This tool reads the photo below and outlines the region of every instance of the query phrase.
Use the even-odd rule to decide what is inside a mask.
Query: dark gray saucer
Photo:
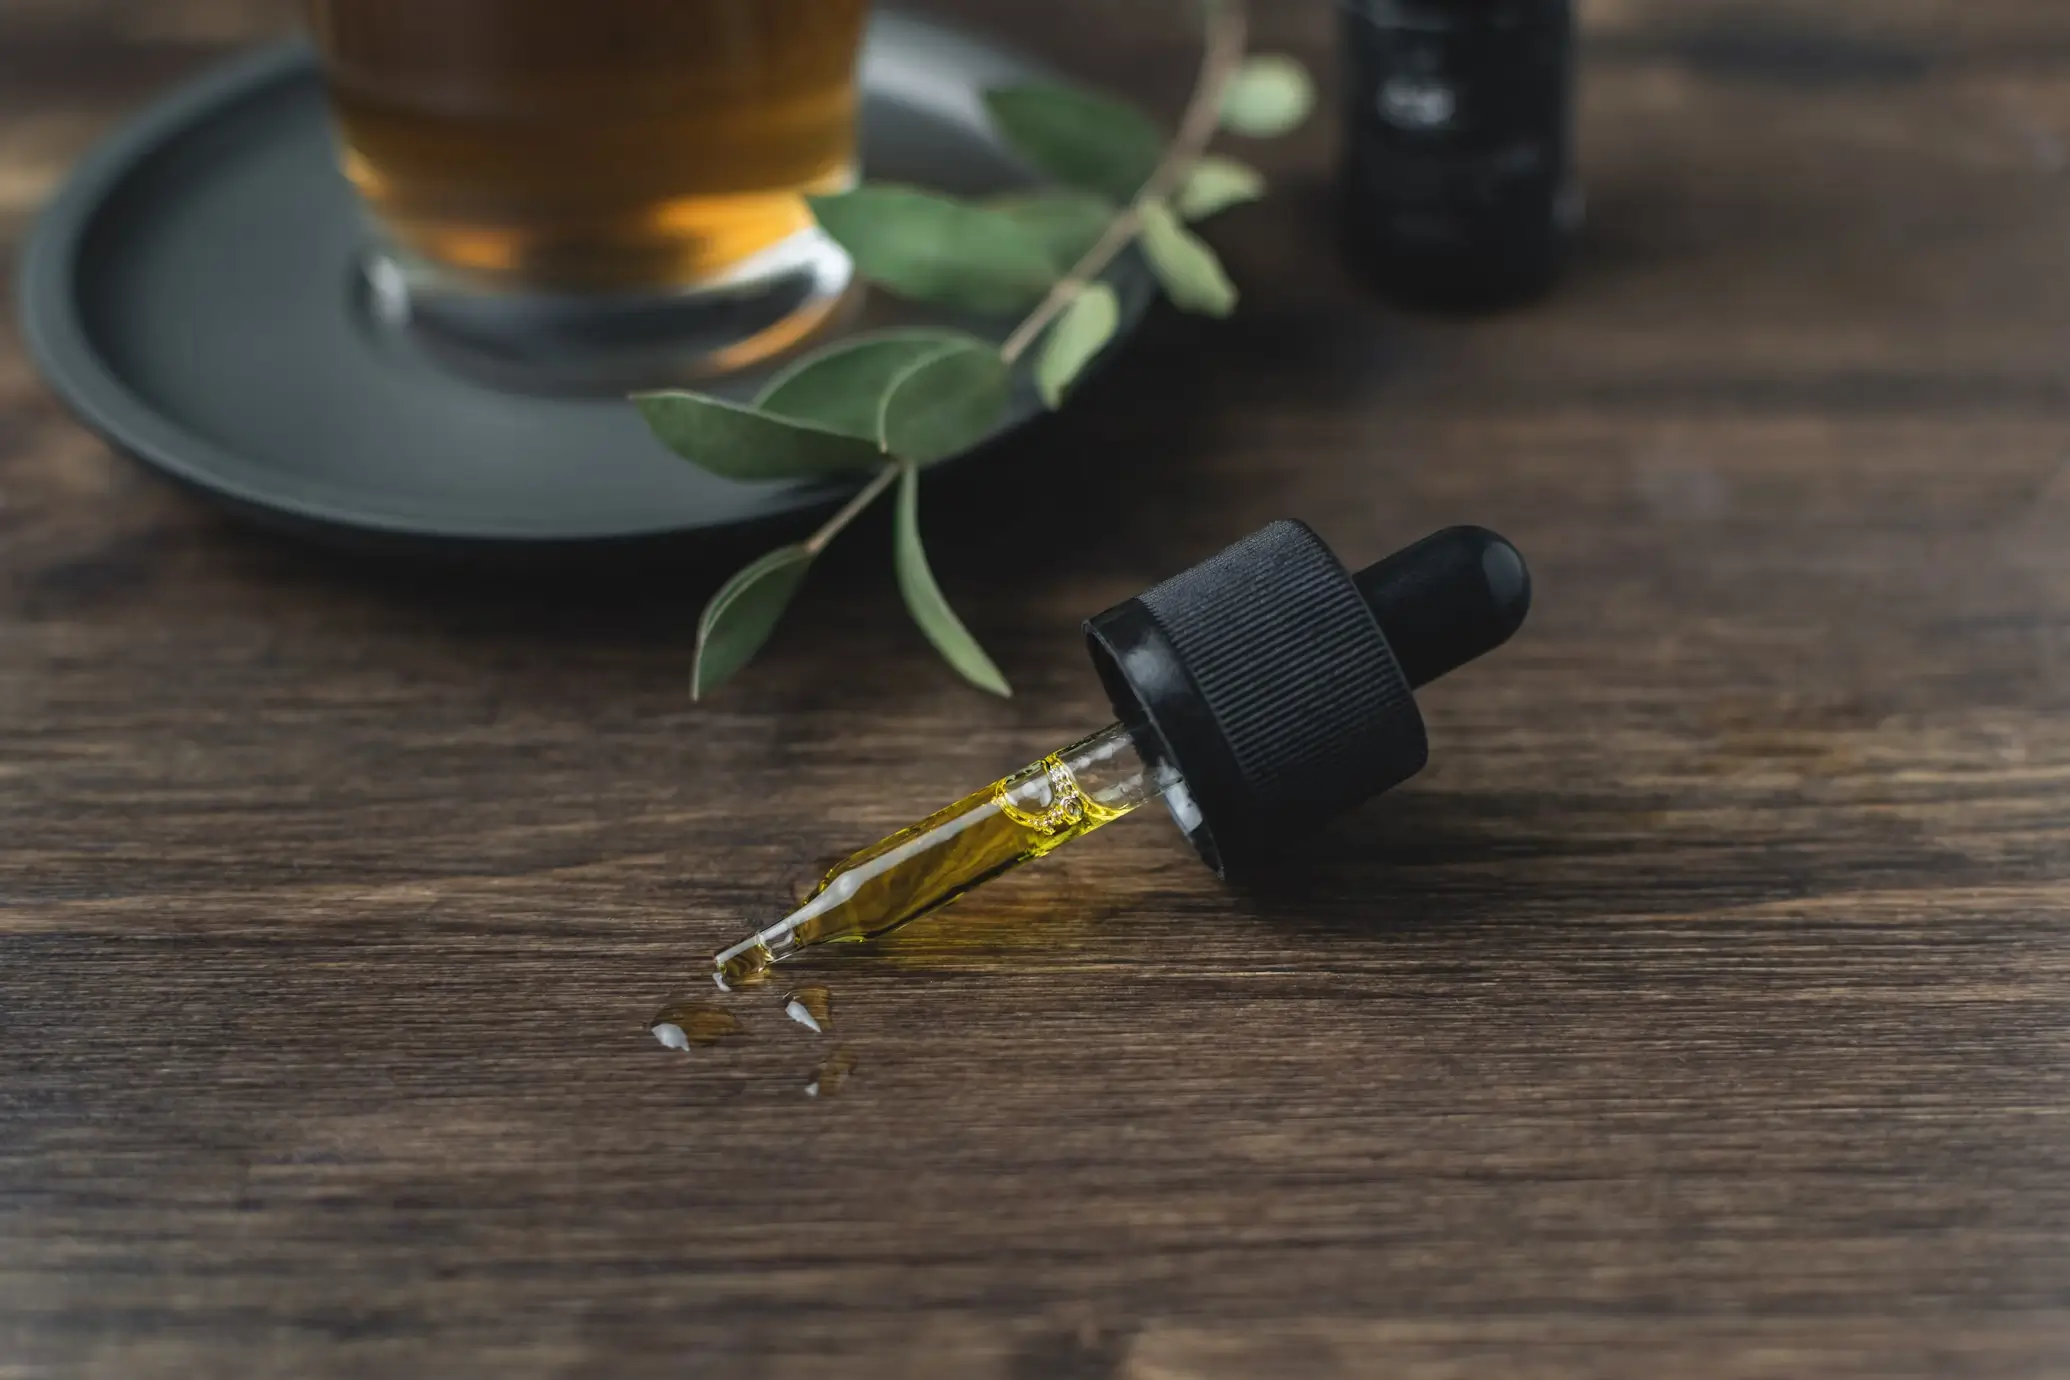
[[[359,221],[351,192],[335,171],[323,93],[308,49],[292,44],[237,61],[163,101],[85,160],[40,221],[22,267],[25,336],[50,383],[86,423],[144,462],[251,515],[346,541],[558,549],[677,536],[798,515],[836,501],[843,491],[823,485],[744,486],[716,478],[672,456],[651,438],[631,406],[616,399],[541,397],[500,389],[439,363],[406,331],[376,325],[362,306]],[[1029,62],[987,44],[909,17],[885,14],[873,24],[865,65],[864,159],[868,175],[969,193],[1020,185],[1028,176],[987,130],[978,92],[1037,72]],[[1128,332],[1139,323],[1154,295],[1146,273],[1133,258],[1115,270]],[[1024,425],[1041,411],[1031,391],[1019,398],[1004,431]],[[754,391],[751,374],[717,388],[736,396]]]

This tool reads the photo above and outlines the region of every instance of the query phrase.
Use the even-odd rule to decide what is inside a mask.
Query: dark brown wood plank
[[[1573,281],[1536,310],[1469,324],[1392,315],[1339,268],[1326,218],[1330,130],[1257,151],[1281,192],[1213,231],[1251,296],[1231,324],[1163,319],[1073,411],[932,500],[940,575],[1023,692],[999,704],[960,689],[903,623],[875,527],[858,532],[760,665],[706,707],[683,697],[694,612],[723,564],[598,587],[514,588],[365,570],[251,533],[133,470],[64,418],[5,335],[0,385],[0,1374],[906,1377],[2057,1376],[2070,1366],[2070,374],[2070,12],[2017,0],[1604,0],[1591,8],[1584,139],[1594,221]],[[1341,825],[1281,887],[1232,894],[1197,867],[1161,820],[1131,820],[874,951],[814,962],[861,1067],[839,1101],[800,1095],[821,1046],[760,1003],[740,1047],[673,1057],[640,1028],[744,922],[769,918],[807,868],[1102,721],[1076,621],[1280,514],[1304,515],[1358,559],[1458,520],[1508,531],[1533,559],[1541,601],[1524,638],[1426,696],[1439,757],[1419,783]],[[289,16],[265,0],[17,0],[0,13],[0,261],[71,158],[147,96]],[[1190,57],[1163,9],[1071,0],[938,4],[1168,107],[1183,94]],[[1265,40],[1328,61],[1329,12],[1265,6]]]

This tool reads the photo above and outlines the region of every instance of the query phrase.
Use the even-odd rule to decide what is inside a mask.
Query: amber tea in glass
[[[847,188],[855,177],[858,58],[869,0],[308,0],[308,13],[333,97],[344,169],[369,210],[386,259],[373,273],[377,288],[407,291],[414,309],[433,303],[465,333],[521,336],[528,330],[593,347],[611,333],[596,317],[633,313],[643,343],[668,334],[653,312],[675,311],[699,350],[755,354],[749,336],[803,334],[798,318],[823,309],[847,282],[847,262],[814,228],[803,196]],[[555,340],[505,340],[521,353],[555,346]]]

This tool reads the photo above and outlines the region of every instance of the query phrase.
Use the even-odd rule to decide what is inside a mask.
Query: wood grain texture
[[[683,694],[696,609],[723,563],[613,584],[517,586],[357,568],[248,532],[141,474],[69,421],[0,337],[0,1375],[948,1377],[1010,1380],[1678,1376],[2054,1376],[2070,1370],[2070,46],[2070,8],[2017,0],[1603,0],[1591,8],[1583,137],[1593,225],[1574,279],[1542,308],[1472,324],[1391,315],[1338,266],[1326,221],[1331,131],[1256,150],[1282,190],[1214,229],[1250,301],[1230,324],[1164,319],[1064,417],[931,499],[940,577],[1024,693],[998,704],[958,687],[902,619],[878,525],[848,542],[762,662],[706,707]],[[670,1055],[641,1026],[744,921],[770,918],[807,867],[1102,721],[1076,622],[1278,515],[1305,516],[1355,559],[1461,520],[1508,532],[1535,563],[1539,611],[1515,646],[1426,694],[1437,762],[1420,782],[1341,825],[1284,885],[1239,895],[1218,887],[1159,820],[1130,820],[872,953],[813,963],[860,1068],[838,1101],[800,1095],[822,1046],[762,1002],[736,1048]],[[72,157],[149,95],[290,17],[262,0],[12,0],[0,12],[0,260]],[[1162,8],[1089,0],[975,0],[937,6],[1170,107],[1189,61]],[[1328,60],[1326,5],[1263,6],[1267,42]]]

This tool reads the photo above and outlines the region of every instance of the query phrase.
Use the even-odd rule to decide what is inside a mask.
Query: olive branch
[[[1003,697],[1012,693],[1003,675],[951,608],[930,569],[919,527],[919,491],[923,470],[988,438],[1007,414],[1018,370],[1026,363],[1045,405],[1059,409],[1076,379],[1111,345],[1120,325],[1120,300],[1102,276],[1122,252],[1137,244],[1172,303],[1187,311],[1226,317],[1239,296],[1213,250],[1186,226],[1265,194],[1263,176],[1235,159],[1207,152],[1218,131],[1273,138],[1299,126],[1314,106],[1313,84],[1299,63],[1285,56],[1248,54],[1248,14],[1243,0],[1210,0],[1200,75],[1174,136],[1131,104],[1082,89],[1042,84],[993,89],[984,98],[999,132],[1021,156],[1062,185],[974,202],[903,186],[872,184],[810,203],[820,226],[851,255],[860,277],[900,297],[988,314],[1027,313],[1000,345],[952,329],[886,330],[845,339],[784,369],[748,407],[685,390],[648,393],[634,399],[657,437],[683,458],[727,479],[768,482],[870,475],[863,488],[807,540],[772,551],[734,575],[706,605],[700,622],[691,693],[700,698],[736,673],[765,645],[820,554],[867,509],[896,486],[894,559],[898,585],[913,620],[952,667],[974,685]]]

